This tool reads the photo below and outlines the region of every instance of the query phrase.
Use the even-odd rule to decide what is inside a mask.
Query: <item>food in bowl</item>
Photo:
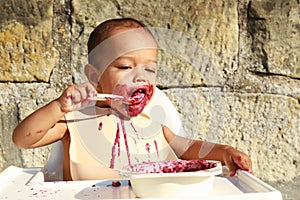
[[[134,193],[137,197],[148,198],[160,198],[165,197],[169,198],[178,197],[194,197],[207,195],[211,192],[215,175],[222,174],[222,168],[221,163],[217,161],[195,160],[177,160],[175,161],[145,162],[140,164],[132,165],[125,168],[128,172],[122,173],[125,177],[129,179]]]
[[[206,170],[214,168],[217,166],[218,162],[214,161],[198,160],[175,160],[173,161],[169,161],[149,162],[143,162],[139,164],[131,165],[130,165],[123,169],[134,173],[168,173],[189,172],[202,170]]]

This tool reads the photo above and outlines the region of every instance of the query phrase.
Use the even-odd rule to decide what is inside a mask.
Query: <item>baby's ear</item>
[[[91,64],[87,64],[84,69],[85,74],[88,79],[89,83],[90,82],[96,89],[98,84],[99,78],[99,71]]]

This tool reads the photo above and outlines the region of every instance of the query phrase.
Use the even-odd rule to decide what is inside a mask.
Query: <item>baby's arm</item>
[[[68,87],[59,98],[54,100],[48,104],[34,112],[22,121],[14,130],[12,138],[15,144],[21,147],[26,148],[32,148],[46,145],[58,140],[62,138],[67,130],[67,126],[64,117],[65,114],[74,110],[80,109],[84,107],[91,102],[91,98],[95,95],[95,90],[93,86],[88,83],[83,84],[79,85],[74,86],[74,85]]]
[[[234,148],[230,146],[226,145],[217,144],[208,142],[204,142],[199,140],[193,140],[178,136],[171,132],[167,127],[163,127],[165,137],[179,158],[189,160],[198,159],[213,160],[217,160],[224,164],[228,167],[230,172],[230,176],[235,175],[237,169],[245,170],[252,173],[252,163],[250,157]]]

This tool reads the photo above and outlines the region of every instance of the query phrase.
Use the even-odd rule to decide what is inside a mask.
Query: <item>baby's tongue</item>
[[[138,91],[134,93],[132,97],[129,98],[130,103],[139,103],[145,96],[146,95],[142,92]]]

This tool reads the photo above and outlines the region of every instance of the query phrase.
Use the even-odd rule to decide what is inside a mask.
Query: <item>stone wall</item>
[[[167,94],[179,111],[188,137],[195,137],[210,141],[230,144],[252,156],[255,175],[262,179],[271,183],[285,183],[281,187],[284,191],[288,182],[293,183],[288,187],[298,187],[300,182],[293,182],[300,174],[300,79],[300,63],[299,59],[300,45],[300,19],[299,15],[300,3],[296,0],[259,0],[255,1],[245,0],[213,0],[209,1],[201,0],[186,1],[180,0],[167,1],[143,0],[111,0],[92,1],[84,0],[15,0],[0,2],[0,157],[0,170],[12,165],[27,167],[34,166],[42,166],[46,162],[50,146],[37,149],[25,150],[15,147],[11,140],[11,134],[17,123],[33,111],[58,96],[67,85],[85,81],[82,71],[87,61],[87,53],[86,44],[89,34],[98,23],[110,18],[119,17],[132,17],[140,20],[164,36],[158,39],[163,47],[159,59],[158,86]]]

